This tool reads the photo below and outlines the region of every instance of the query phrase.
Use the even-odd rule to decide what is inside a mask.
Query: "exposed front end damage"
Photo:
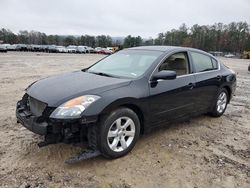
[[[87,150],[83,151],[79,157],[79,155],[72,158],[67,163],[72,163],[88,158],[93,157],[97,154],[96,141],[96,125],[98,118],[96,117],[84,117],[77,119],[54,119],[50,118],[50,114],[56,109],[49,106],[45,103],[33,98],[26,93],[21,100],[17,102],[16,112],[17,122],[22,124],[25,127],[31,131],[37,134],[44,136],[44,141],[39,143],[38,146],[41,147],[51,144],[62,143],[70,144],[85,143],[88,145]],[[90,153],[90,155],[87,154]]]

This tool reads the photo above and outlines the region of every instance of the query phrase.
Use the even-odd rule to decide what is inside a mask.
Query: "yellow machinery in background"
[[[114,53],[120,50],[120,48],[118,47],[107,47],[108,50],[112,51],[112,53]]]
[[[244,58],[249,59],[250,59],[250,51],[244,51],[243,54]]]
[[[113,47],[113,51],[115,52],[119,51],[120,48],[118,47]]]

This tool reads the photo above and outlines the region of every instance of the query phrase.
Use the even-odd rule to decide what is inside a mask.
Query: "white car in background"
[[[8,45],[7,48],[8,51],[15,51],[17,47],[17,45],[15,44],[11,44],[13,45]]]
[[[87,47],[85,46],[77,46],[77,53],[87,53]]]
[[[8,50],[11,45],[9,44],[2,44],[1,46],[7,50]]]
[[[78,46],[78,53],[95,53],[95,51],[92,47],[86,46]]]
[[[68,49],[66,47],[62,46],[56,46],[56,51],[59,53],[67,53],[68,51]]]
[[[230,53],[228,55],[227,53],[224,57],[228,58],[232,58],[236,56],[235,55]]]
[[[5,50],[9,51],[15,51],[17,47],[17,45],[13,44],[14,45],[8,44],[1,44],[1,51],[5,51]],[[4,50],[2,49],[6,49]]]
[[[0,52],[7,52],[7,50],[6,46],[5,46],[1,44],[0,45]]]
[[[67,47],[68,53],[77,53],[77,46],[71,45],[70,45]]]
[[[87,46],[87,53],[95,53],[96,52],[94,48],[90,47]]]
[[[107,47],[106,49],[112,52],[114,52],[114,48],[112,47]]]

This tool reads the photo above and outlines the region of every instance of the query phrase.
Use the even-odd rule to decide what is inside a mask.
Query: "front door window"
[[[189,73],[189,66],[188,60],[187,53],[183,52],[181,52],[172,55],[165,60],[160,66],[158,71],[168,70],[173,71],[175,71],[178,77],[179,76],[184,75]]]

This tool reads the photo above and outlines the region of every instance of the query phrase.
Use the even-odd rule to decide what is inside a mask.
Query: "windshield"
[[[163,53],[159,51],[127,50],[123,50],[107,57],[91,67],[87,70],[87,72],[94,73],[102,75],[107,75],[116,77],[137,78],[139,77],[146,72],[146,71],[152,64],[152,63]]]

